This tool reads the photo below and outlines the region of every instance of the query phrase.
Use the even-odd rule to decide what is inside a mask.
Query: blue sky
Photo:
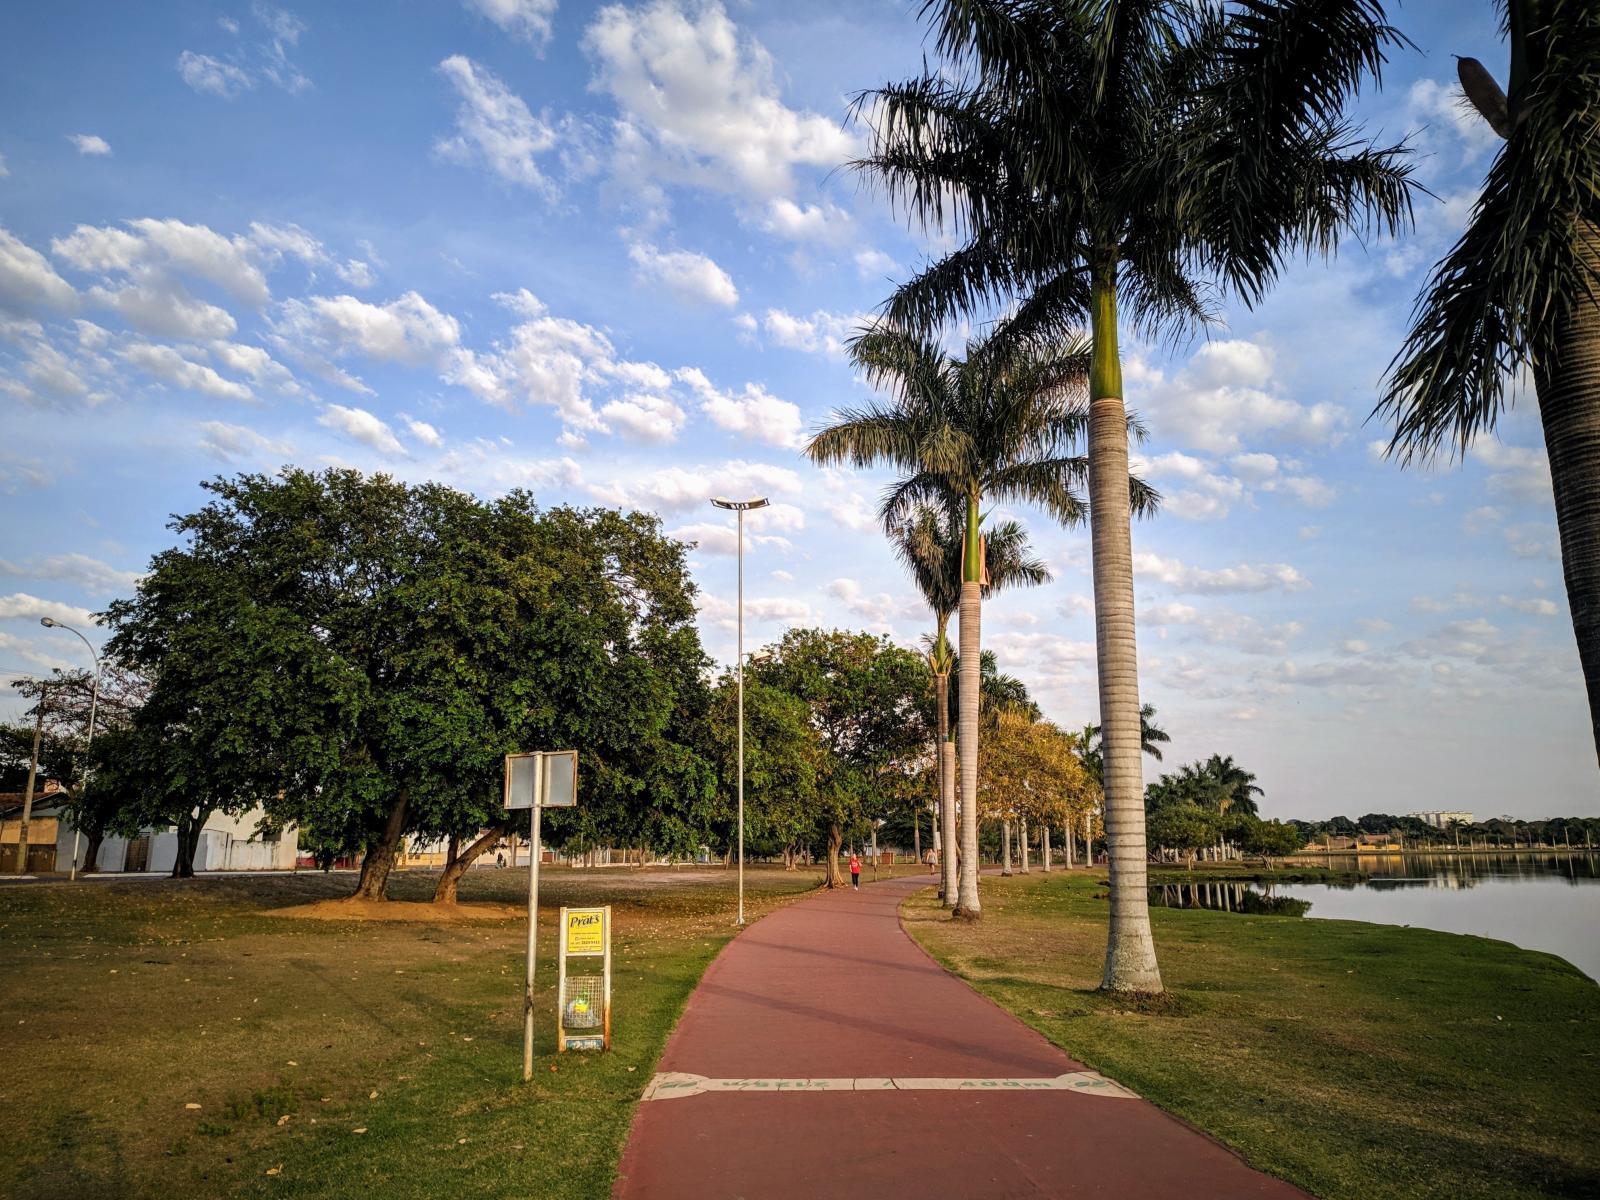
[[[418,0],[284,9],[268,4],[32,5],[8,14],[0,72],[0,667],[13,674],[77,664],[82,646],[37,624],[41,614],[84,623],[170,542],[166,517],[202,503],[198,481],[219,473],[342,463],[491,493],[524,485],[546,500],[648,507],[691,540],[707,649],[732,659],[733,536],[710,494],[770,494],[747,551],[747,637],[758,645],[792,623],[874,628],[912,645],[929,623],[873,521],[879,478],[814,470],[797,448],[832,408],[869,394],[841,359],[840,339],[936,246],[912,234],[840,164],[861,144],[845,113],[856,92],[917,71],[927,46],[908,2],[575,4],[574,0]],[[1396,7],[1395,20],[1420,48],[1400,54],[1360,112],[1379,137],[1413,136],[1423,182],[1416,232],[1295,267],[1264,304],[1175,349],[1129,342],[1125,390],[1152,430],[1141,467],[1168,495],[1165,514],[1135,528],[1143,689],[1174,737],[1167,765],[1222,751],[1257,771],[1278,816],[1463,807],[1484,815],[1595,811],[1594,761],[1551,517],[1548,473],[1531,401],[1457,466],[1403,471],[1374,452],[1386,431],[1365,420],[1423,274],[1461,228],[1494,145],[1455,103],[1453,53],[1501,64],[1489,3],[1442,0]],[[1019,511],[1058,576],[1050,586],[998,598],[986,609],[985,639],[1067,727],[1095,718],[1087,538]]]

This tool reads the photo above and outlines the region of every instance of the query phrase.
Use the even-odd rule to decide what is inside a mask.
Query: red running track
[[[888,1091],[796,1093],[719,1092],[644,1101],[637,1110],[613,1193],[618,1200],[739,1200],[862,1195],[894,1184],[931,1198],[1089,1197],[1208,1200],[1305,1198],[1304,1192],[1254,1170],[1220,1145],[1145,1101],[1065,1091],[990,1092]],[[812,896],[763,918],[733,939],[708,969],[665,1048],[658,1070],[714,1078],[1049,1078],[1086,1068],[934,963],[899,926],[898,904],[928,880],[912,877]]]

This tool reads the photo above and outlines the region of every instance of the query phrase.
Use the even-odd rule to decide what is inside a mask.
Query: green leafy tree
[[[792,629],[746,672],[746,678],[788,694],[808,706],[811,722],[827,752],[818,777],[814,824],[825,840],[828,887],[842,884],[837,855],[847,833],[864,831],[871,820],[885,816],[915,771],[928,739],[922,699],[926,694],[926,667],[919,656],[880,637],[856,632]]]
[[[1155,845],[1184,854],[1188,868],[1192,870],[1197,852],[1200,848],[1215,843],[1218,833],[1216,819],[1210,812],[1191,804],[1178,803],[1160,807],[1151,814],[1148,820],[1150,838]]]
[[[208,810],[264,804],[272,820],[307,826],[323,848],[359,845],[363,855],[357,896],[379,900],[404,835],[459,836],[502,821],[499,780],[504,753],[531,748],[579,748],[583,807],[550,818],[553,839],[653,829],[663,841],[687,841],[686,826],[703,825],[714,803],[712,772],[683,739],[703,708],[703,665],[681,545],[661,536],[655,518],[599,510],[539,512],[530,497],[517,492],[490,506],[437,484],[409,487],[384,476],[287,470],[277,477],[246,475],[207,483],[213,502],[173,524],[185,543],[156,557],[135,598],[111,607],[114,652],[151,674],[153,689],[134,726],[142,741],[128,768],[142,773],[141,796],[176,813],[195,835]],[[436,898],[453,900],[455,878],[486,845],[486,834],[454,859]]]
[[[1161,990],[1148,913],[1128,471],[1128,428],[1120,367],[1118,311],[1149,332],[1171,332],[1212,320],[1214,293],[1259,302],[1285,262],[1301,251],[1331,252],[1347,229],[1400,227],[1410,216],[1409,179],[1402,148],[1379,148],[1362,140],[1343,114],[1348,100],[1402,40],[1376,1],[1279,0],[1223,5],[1117,0],[932,0],[933,34],[943,61],[917,78],[869,92],[874,143],[862,165],[917,222],[957,236],[958,245],[896,291],[884,314],[897,327],[934,330],[960,315],[978,319],[1014,301],[1011,336],[1057,341],[1067,330],[1090,328],[1089,488],[1112,901],[1104,986],[1119,991]]]
[[[1249,853],[1259,855],[1271,862],[1300,850],[1306,843],[1306,838],[1296,825],[1275,820],[1269,821],[1258,820],[1251,823],[1241,845]]]
[[[816,824],[820,783],[828,776],[827,750],[817,729],[811,724],[811,709],[801,698],[747,676],[744,693],[746,849],[756,855],[781,854],[787,869],[794,869],[799,848],[810,843]],[[713,694],[708,723],[709,757],[717,773],[721,828],[729,829],[735,811],[738,767],[737,694],[732,674],[725,676]]]
[[[1600,9],[1590,0],[1504,0],[1500,5],[1510,49],[1508,86],[1504,91],[1476,58],[1457,59],[1466,101],[1502,140],[1463,235],[1434,270],[1416,306],[1411,331],[1392,365],[1379,411],[1393,419],[1395,431],[1389,450],[1403,463],[1432,460],[1443,451],[1464,454],[1478,436],[1491,434],[1514,394],[1506,385],[1525,370],[1531,375],[1545,437],[1567,593],[1587,692],[1596,751],[1600,754],[1600,395],[1600,136]]]

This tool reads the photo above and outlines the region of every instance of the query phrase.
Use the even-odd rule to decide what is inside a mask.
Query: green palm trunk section
[[[981,638],[980,632],[982,555],[979,538],[980,498],[970,494],[967,501],[967,533],[963,559],[963,577],[958,615],[958,636],[960,671],[957,747],[960,789],[960,863],[957,913],[972,920],[982,915],[978,889],[978,845],[977,800]]]
[[[1581,664],[1586,683],[1596,750],[1600,756],[1600,405],[1593,399],[1600,395],[1600,301],[1579,297],[1558,330],[1558,357],[1549,370],[1535,369],[1535,380],[1551,474],[1564,577]],[[1600,226],[1581,220],[1574,235],[1578,255],[1600,279]]]
[[[1110,920],[1102,988],[1121,992],[1161,992],[1162,986],[1149,922],[1141,749],[1141,727],[1133,585],[1126,412],[1122,397],[1114,272],[1097,272],[1093,285],[1091,328],[1089,487],[1105,803],[1106,843],[1110,877]]]

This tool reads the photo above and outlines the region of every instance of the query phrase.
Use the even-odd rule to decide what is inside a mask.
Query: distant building
[[[1431,826],[1443,830],[1448,829],[1453,823],[1470,824],[1474,823],[1474,813],[1461,811],[1426,811],[1405,814],[1409,817],[1418,819]]]

